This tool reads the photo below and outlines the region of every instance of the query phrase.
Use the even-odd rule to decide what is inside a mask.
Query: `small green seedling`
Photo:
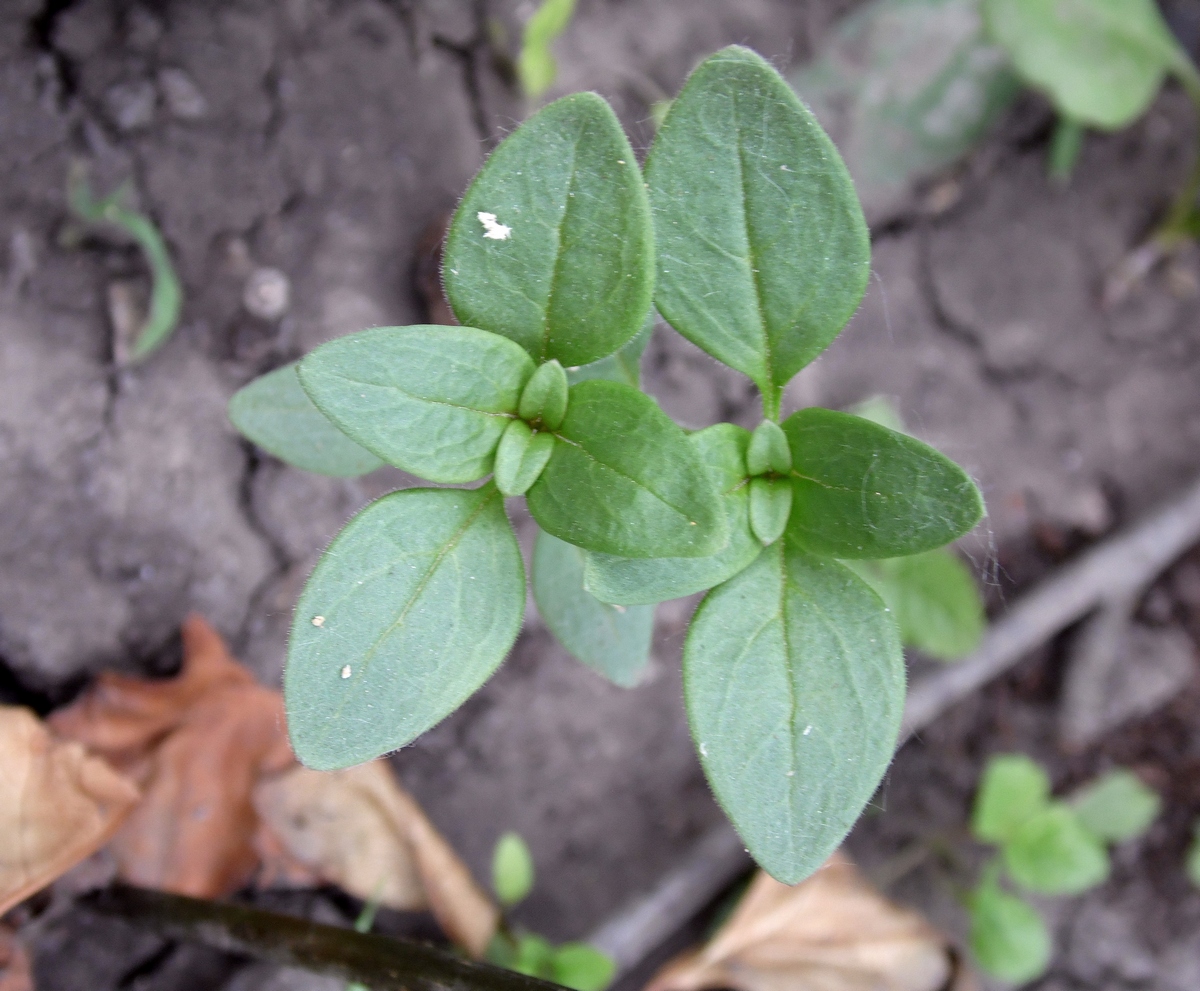
[[[1186,856],[1185,867],[1186,874],[1193,885],[1200,889],[1200,819],[1193,826],[1193,838]]]
[[[607,955],[585,943],[567,943],[556,947],[541,936],[514,928],[505,918],[487,950],[487,961],[524,974],[554,982],[574,991],[602,991],[612,981],[616,966]],[[534,869],[531,855],[525,842],[516,832],[506,832],[498,841],[493,853],[493,886],[498,899],[506,910],[512,909],[528,895],[534,884]]]
[[[544,0],[525,24],[521,48],[517,61],[517,75],[523,91],[528,98],[535,99],[549,89],[557,76],[557,66],[550,49],[551,44],[559,37],[569,24],[574,12],[576,0]]]
[[[998,978],[1015,982],[1030,981],[1045,971],[1052,953],[1049,933],[1035,909],[1019,897],[1004,890],[1000,882],[1004,874],[1021,889],[1044,895],[1077,895],[1104,882],[1111,870],[1106,844],[1129,840],[1143,833],[1160,813],[1160,798],[1128,770],[1108,772],[1064,800],[1052,799],[1048,775],[1037,763],[1022,755],[993,756],[984,771],[970,825],[976,840],[999,848],[999,857],[986,866],[982,880],[966,901],[971,915],[970,946],[981,967]]]
[[[107,196],[95,200],[83,172],[74,170],[68,185],[68,199],[72,212],[81,220],[91,224],[107,224],[119,228],[137,243],[143,254],[152,276],[152,287],[148,314],[132,345],[130,356],[133,361],[141,360],[164,343],[178,325],[182,304],[182,290],[162,236],[149,218],[122,205],[128,194],[128,187],[119,187]]]
[[[1074,0],[1052,3],[1041,0],[983,0],[985,19],[991,37],[1008,52],[1022,81],[1046,94],[1060,115],[1051,150],[1051,172],[1064,180],[1072,171],[1086,127],[1109,131],[1125,127],[1144,113],[1168,76],[1176,77],[1200,107],[1200,73],[1173,36],[1154,0]],[[1188,212],[1194,205],[1196,189],[1192,189]]]
[[[354,930],[359,933],[369,933],[373,927],[380,903],[378,891],[365,903],[354,923]],[[367,986],[357,982],[350,982],[345,986],[345,991],[371,991]],[[382,882],[377,888],[382,889]]]
[[[868,231],[850,179],[832,143],[775,70],[751,51],[733,46],[702,62],[672,104],[641,170],[610,106],[592,93],[563,97],[529,118],[492,153],[459,204],[445,244],[443,284],[461,326],[379,327],[335,340],[235,395],[229,414],[242,431],[285,460],[338,475],[370,466],[367,455],[443,486],[391,492],[355,515],[320,559],[296,607],[284,684],[290,737],[299,759],[320,770],[348,766],[404,746],[455,710],[494,673],[515,641],[525,610],[526,574],[503,499],[522,497],[542,533],[533,560],[535,596],[548,625],[574,653],[620,684],[634,682],[646,660],[651,613],[634,608],[707,590],[684,644],[684,687],[689,722],[709,783],[756,859],[781,881],[797,882],[817,868],[844,837],[877,787],[896,747],[906,676],[896,618],[872,588],[842,562],[921,555],[963,535],[983,516],[981,494],[960,467],[918,440],[851,414],[810,407],[780,420],[783,387],[837,336],[862,299],[870,268]],[[637,360],[653,306],[682,335],[759,386],[765,419],[752,432],[726,422],[687,435],[637,385]],[[328,427],[313,428],[314,410],[352,443],[333,443]]]

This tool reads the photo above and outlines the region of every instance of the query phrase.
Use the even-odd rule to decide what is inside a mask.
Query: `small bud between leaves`
[[[543,364],[537,369],[524,388],[519,402],[518,413],[521,419],[529,423],[540,421],[540,425],[549,430],[558,430],[565,417],[568,401],[568,380],[562,365],[555,359]]]
[[[786,527],[791,509],[793,495],[791,484],[787,479],[771,479],[758,477],[750,481],[750,515],[751,529],[764,546],[768,546],[780,537]]]
[[[513,420],[506,429],[497,448],[493,470],[495,483],[502,494],[509,497],[523,495],[535,482],[548,462],[553,451],[554,437],[548,433],[536,433],[522,420]]]
[[[785,433],[778,423],[770,420],[763,420],[753,432],[747,452],[747,463],[749,475],[753,477],[765,474],[769,472],[786,476],[792,469],[792,460],[790,450]]]

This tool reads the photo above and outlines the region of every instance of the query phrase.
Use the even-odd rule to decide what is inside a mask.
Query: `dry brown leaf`
[[[363,899],[377,898],[382,904],[399,910],[429,908],[449,937],[475,957],[481,957],[496,929],[500,913],[475,883],[468,870],[411,797],[398,785],[384,761],[378,761],[336,772],[319,772],[300,767],[260,784],[255,792],[255,806],[283,849],[321,880],[334,883]]]
[[[81,742],[142,784],[144,798],[112,840],[121,877],[133,883],[198,897],[214,897],[229,893],[251,880],[260,862],[253,843],[258,823],[250,794],[261,776],[284,770],[295,762],[286,738],[282,700],[278,693],[259,686],[250,673],[233,659],[219,636],[201,617],[192,615],[183,624],[184,666],[178,678],[150,681],[110,673],[102,675],[79,701],[50,717],[54,731]]]
[[[0,915],[93,853],[109,839],[140,795],[136,786],[99,758],[89,755],[78,742],[55,740],[34,713],[21,707],[0,706]]]
[[[705,948],[674,961],[656,976],[646,991],[696,991],[713,988],[731,988],[740,991],[940,991],[953,977],[953,956],[944,938],[917,914],[890,903],[874,890],[845,856],[836,852],[817,873],[797,886],[785,886],[760,871],[734,913]]]
[[[18,940],[15,932],[0,923],[0,991],[34,991],[32,971],[28,955]]]

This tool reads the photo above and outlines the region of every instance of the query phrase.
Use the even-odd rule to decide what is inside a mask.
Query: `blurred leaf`
[[[558,948],[554,955],[551,980],[573,991],[603,991],[611,981],[615,972],[615,965],[612,959],[592,946],[582,943],[567,943]]]
[[[940,991],[950,983],[953,967],[949,943],[919,915],[889,902],[874,890],[844,856],[837,852],[807,880],[789,888],[759,871],[743,899],[706,947],[679,957],[656,974],[646,991],[698,991],[721,988],[748,991]]]
[[[567,27],[574,12],[575,0],[544,0],[525,25],[522,46],[517,63],[518,78],[527,97],[536,98],[551,87],[557,74],[557,67],[549,46]]]
[[[138,787],[100,758],[90,754],[77,742],[56,739],[30,710],[14,706],[0,706],[0,915],[46,885],[99,849],[122,823],[139,797]]]
[[[1143,834],[1157,817],[1161,808],[1161,800],[1156,792],[1148,787],[1132,772],[1118,768],[1102,776],[1078,791],[1071,798],[1070,803],[1079,822],[1098,839],[1108,842],[1120,842]]]
[[[549,980],[553,971],[555,949],[546,939],[535,934],[523,934],[517,940],[515,957],[510,968],[517,972]]]
[[[973,835],[980,841],[997,844],[1007,842],[1021,825],[1048,806],[1050,790],[1049,778],[1038,764],[1024,755],[1010,754],[990,757],[982,776],[975,802],[971,825]]]
[[[493,888],[502,905],[509,907],[515,905],[528,896],[534,884],[534,865],[528,846],[520,835],[511,831],[503,834],[497,842],[493,853],[492,868]]]
[[[1030,890],[1049,895],[1076,895],[1102,883],[1109,874],[1109,858],[1101,842],[1083,827],[1071,809],[1060,803],[1054,803],[1023,822],[1003,847],[1004,863],[1015,882]]]
[[[1051,954],[1051,942],[1049,933],[1042,919],[1035,909],[1023,900],[1002,890],[998,881],[998,869],[987,871],[979,886],[969,897],[968,904],[971,920],[969,941],[972,953],[980,967],[994,977],[1021,985],[1045,973]]]
[[[1193,828],[1193,838],[1186,857],[1185,868],[1188,877],[1194,886],[1200,889],[1200,819]]]

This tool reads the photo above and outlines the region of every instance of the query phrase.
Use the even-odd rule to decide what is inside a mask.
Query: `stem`
[[[1081,151],[1085,132],[1084,126],[1078,121],[1062,116],[1058,120],[1052,139],[1049,158],[1050,174],[1053,179],[1064,184],[1069,180]]]
[[[1179,78],[1191,100],[1196,114],[1196,149],[1192,168],[1187,180],[1174,199],[1165,219],[1153,238],[1166,249],[1172,249],[1189,238],[1188,221],[1196,208],[1196,201],[1200,191],[1200,79],[1195,77],[1195,70],[1191,68],[1191,74],[1180,72]]]
[[[366,985],[376,991],[560,991],[557,985],[481,963],[463,960],[447,952],[420,943],[320,924],[242,905],[212,902],[119,884],[80,898],[80,905],[99,914],[114,916],[168,938],[201,943],[225,951],[287,966],[295,966]]]
[[[772,384],[768,389],[761,392],[764,419],[779,422],[782,393],[783,389]]]

